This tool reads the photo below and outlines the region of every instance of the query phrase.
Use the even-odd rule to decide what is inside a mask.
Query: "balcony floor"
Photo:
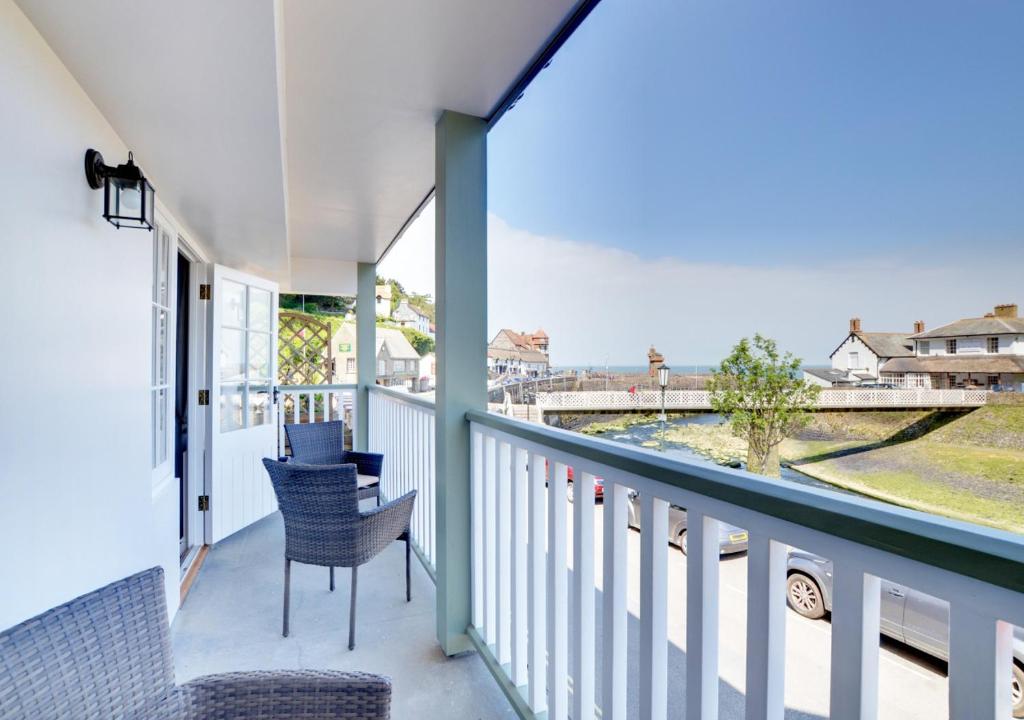
[[[393,719],[433,717],[466,718],[499,718],[516,716],[477,654],[446,659],[435,640],[434,585],[414,555],[412,562],[412,602],[404,602],[404,544],[397,543],[360,569],[355,651],[346,649],[351,571],[336,569],[336,592],[329,592],[327,569],[293,563],[290,637],[281,637],[284,532],[281,516],[276,513],[212,547],[185,602],[172,624],[171,635],[179,683],[209,673],[243,670],[311,668],[366,671],[391,676],[393,683],[392,714]]]

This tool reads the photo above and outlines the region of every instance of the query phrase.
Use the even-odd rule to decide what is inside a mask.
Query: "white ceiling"
[[[275,0],[75,0],[17,0],[20,6],[125,141],[154,184],[159,198],[222,262],[291,283],[292,259],[376,262],[434,183],[433,127],[443,108],[486,117],[569,15],[578,0]]]

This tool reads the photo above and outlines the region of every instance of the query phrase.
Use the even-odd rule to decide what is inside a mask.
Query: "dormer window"
[[[954,339],[946,339],[946,353],[952,355],[957,354],[957,341],[954,337]]]
[[[987,349],[988,353],[993,354],[997,354],[999,351],[999,341],[998,337],[989,337],[987,340]]]

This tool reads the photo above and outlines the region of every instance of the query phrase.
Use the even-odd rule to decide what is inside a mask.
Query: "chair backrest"
[[[316,465],[328,465],[343,463],[344,445],[344,422],[339,420],[313,423],[295,424],[288,424],[284,426],[292,454],[292,459],[298,462]]]
[[[270,476],[285,524],[286,544],[286,557],[299,562],[342,565],[340,561],[354,541],[360,522],[356,466],[352,464],[338,465],[312,465],[295,462],[283,463],[265,457],[263,461]]]
[[[0,718],[84,718],[162,717],[176,699],[170,647],[163,569],[156,567],[115,582],[48,611],[0,633]]]

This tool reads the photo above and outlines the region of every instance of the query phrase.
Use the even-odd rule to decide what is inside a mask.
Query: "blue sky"
[[[868,331],[907,331],[918,318],[933,326],[988,311],[996,303],[1024,300],[1024,2],[690,2],[662,0],[603,0],[489,135],[489,312],[491,329],[544,327],[551,335],[553,360],[565,364],[638,364],[651,343],[679,365],[714,363],[742,336],[764,331],[812,364],[825,364],[852,316],[861,316]]]

